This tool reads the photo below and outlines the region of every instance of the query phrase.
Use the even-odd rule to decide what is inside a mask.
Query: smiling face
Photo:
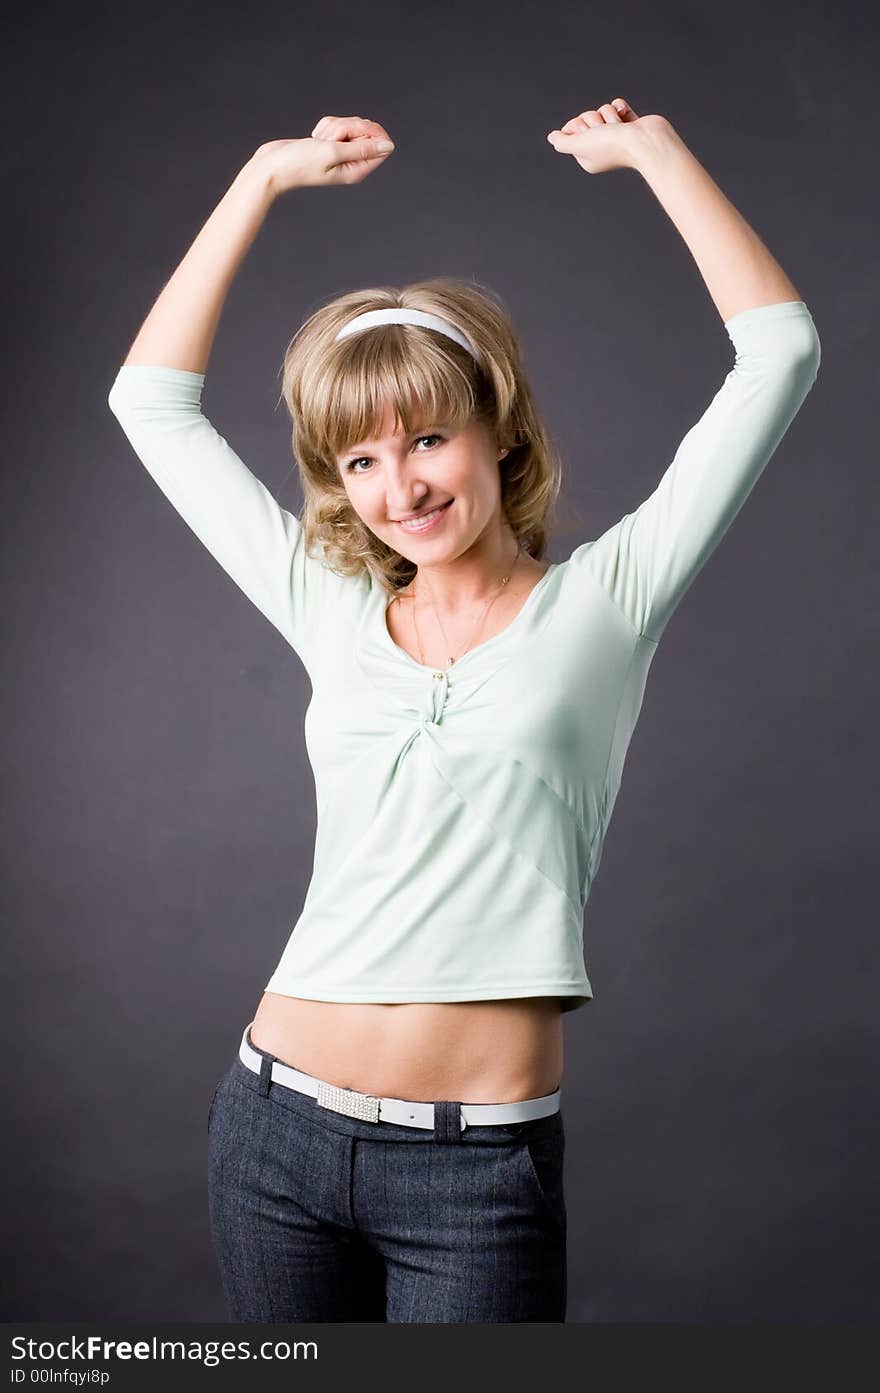
[[[390,547],[417,565],[426,560],[436,563],[455,558],[504,525],[498,463],[508,451],[499,451],[491,430],[475,420],[456,432],[443,422],[425,421],[409,436],[401,427],[395,431],[391,408],[387,408],[379,438],[361,442],[337,457],[337,464],[351,505],[366,527]],[[425,521],[403,522],[414,514],[423,514]],[[438,508],[437,517],[424,516]]]

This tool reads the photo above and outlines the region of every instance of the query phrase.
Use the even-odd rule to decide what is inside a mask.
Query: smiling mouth
[[[454,500],[449,501],[426,513],[421,514],[414,518],[400,521],[396,524],[411,532],[418,532],[426,529],[434,524],[442,513],[448,510]]]

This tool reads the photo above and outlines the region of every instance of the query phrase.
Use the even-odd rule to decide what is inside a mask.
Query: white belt
[[[336,1086],[292,1067],[276,1059],[271,1065],[271,1081],[315,1098],[320,1106],[363,1120],[434,1129],[434,1103],[375,1096]],[[537,1098],[497,1104],[478,1104],[464,1103],[460,1105],[462,1131],[467,1126],[499,1125],[536,1119],[560,1111],[561,1088],[550,1094]],[[244,1030],[239,1051],[241,1062],[253,1072],[259,1075],[263,1056],[248,1043],[247,1036],[251,1022]]]

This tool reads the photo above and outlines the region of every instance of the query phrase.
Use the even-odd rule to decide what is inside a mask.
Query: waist
[[[510,1102],[544,1096],[561,1087],[563,1066],[563,1031],[558,997],[535,997],[490,1001],[384,1004],[316,1001],[266,992],[257,1008],[250,1031],[254,1044],[293,1067],[341,1087],[371,1094],[428,1101],[449,1097],[464,1102]]]

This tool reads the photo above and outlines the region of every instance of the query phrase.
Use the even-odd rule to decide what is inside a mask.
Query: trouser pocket
[[[543,1206],[545,1214],[562,1230],[566,1224],[566,1210],[564,1192],[564,1133],[560,1129],[559,1133],[528,1138],[519,1145],[521,1172],[525,1184],[530,1187],[537,1203]]]

